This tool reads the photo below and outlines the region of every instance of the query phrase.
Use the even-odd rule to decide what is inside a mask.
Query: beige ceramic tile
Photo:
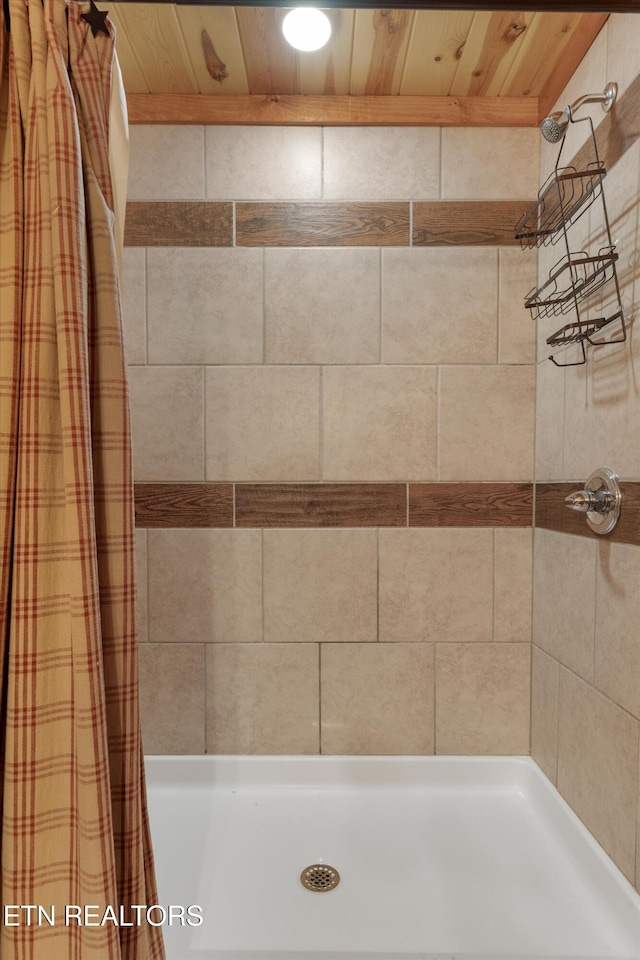
[[[318,647],[312,644],[254,644],[232,645],[208,645],[206,674],[207,682],[207,752],[214,754],[314,754],[319,753],[319,686]]]
[[[318,199],[321,195],[321,167],[322,133],[321,128],[253,126],[208,126],[206,130],[206,199],[221,200],[228,199],[237,200]]]
[[[203,370],[197,367],[134,367],[129,368],[129,379],[135,481],[187,481],[204,479],[204,445]]]
[[[383,328],[383,360],[388,363],[495,363],[497,358],[497,248],[440,248],[387,248],[382,252]]]
[[[574,377],[567,376],[567,396],[565,416],[565,469],[570,475],[587,476],[598,463],[608,463],[623,477],[640,477],[640,429],[637,412],[640,401],[640,358],[635,330],[638,296],[640,289],[640,265],[637,254],[640,237],[638,222],[638,182],[640,178],[640,144],[627,151],[608,175],[605,184],[612,237],[620,258],[617,265],[623,304],[629,327],[630,341],[621,345],[590,349],[588,365],[578,369]],[[595,301],[593,307],[595,315],[610,315],[617,307],[616,298],[611,296],[611,283],[602,288],[605,293],[600,302]],[[606,242],[601,216],[596,216],[595,203],[590,211],[592,240],[595,250]]]
[[[147,530],[143,529],[135,529],[135,567],[136,589],[136,613],[137,635],[139,642],[145,642],[148,638],[148,584],[147,565],[148,561]]]
[[[535,477],[537,481],[563,480],[564,401],[565,379],[565,371],[557,368],[549,360],[544,360],[537,365],[535,456]]]
[[[639,66],[637,52],[640,47],[640,20],[638,16],[618,13],[611,13],[606,23],[607,63],[606,74],[607,80],[615,80],[618,85],[618,97],[624,92],[637,75]]]
[[[502,642],[530,642],[531,638],[532,562],[532,531],[528,529],[505,529],[495,528],[494,606],[494,640]]]
[[[323,754],[375,755],[424,755],[433,753],[433,645],[427,644],[323,644],[321,648],[321,714],[322,720],[321,749]]]
[[[532,479],[534,442],[533,433],[535,395],[535,369],[528,366],[498,366],[494,367],[454,367],[441,369],[439,479],[455,481],[515,481]]]
[[[264,530],[264,596],[265,640],[270,642],[377,641],[377,532],[373,530],[345,530]]]
[[[640,894],[640,780],[639,778],[638,791],[638,801],[637,808],[638,812],[637,817],[636,846],[636,874],[635,885],[636,889]],[[640,769],[640,759],[639,761],[639,771]]]
[[[558,789],[625,875],[633,882],[635,874],[635,853],[638,769],[638,721],[567,670],[561,668],[559,690]]]
[[[636,141],[608,171],[603,190],[606,196],[606,209],[612,240],[619,258],[616,267],[619,284],[627,310],[636,297],[636,292],[633,288],[637,283],[640,273],[637,251],[640,235],[638,223],[640,202],[639,191],[640,169],[640,144]],[[592,247],[597,250],[608,245],[603,204],[594,201],[590,209],[589,236]]]
[[[357,249],[266,249],[265,254],[265,289],[266,361],[271,363],[374,363],[380,360],[380,259],[379,250]]]
[[[616,266],[622,304],[630,338],[637,349],[637,322],[640,297],[640,259],[637,254],[640,243],[640,142],[636,142],[621,158],[608,173],[605,183],[607,211],[612,241],[615,245],[618,258]],[[624,395],[637,404],[640,392],[635,385],[640,375],[640,365],[638,351],[625,346],[618,349],[626,361],[624,369]],[[602,205],[594,206],[590,210],[590,220],[592,249],[596,250],[609,244]],[[618,305],[612,283],[601,288],[602,297],[592,299],[593,306],[591,315],[610,316],[617,311]],[[596,389],[599,385],[594,382],[594,396],[603,391]],[[617,393],[622,394],[622,383],[617,386]],[[614,348],[607,348],[607,353],[611,353]]]
[[[442,129],[442,198],[446,200],[520,199],[525,201],[535,199],[538,187],[538,139],[540,135],[538,128],[494,128],[448,127]],[[505,168],[505,158],[509,158],[507,176]]]
[[[377,127],[329,127],[324,129],[324,198],[335,200],[420,200],[437,199],[439,195],[440,134],[439,128]]]
[[[154,200],[175,200],[204,199],[204,135],[202,126],[176,125],[131,125],[130,130],[130,158],[128,188],[128,199],[133,201]]]
[[[625,709],[640,719],[640,547],[604,542],[598,544],[598,558],[596,582],[595,684],[597,688]]]
[[[149,599],[150,635],[154,642],[258,642],[262,640],[262,533],[258,530],[170,529],[149,530]]]
[[[146,360],[146,269],[145,264],[146,252],[144,248],[132,247],[124,247],[122,257],[122,307],[125,356],[127,364],[144,364]]]
[[[381,641],[431,642],[488,641],[492,640],[493,618],[493,532],[489,529],[416,529],[380,529],[380,571],[379,624]]]
[[[498,357],[500,363],[523,364],[535,362],[535,324],[531,317],[530,311],[524,307],[525,296],[536,286],[537,270],[537,259],[534,251],[508,247],[502,247],[499,251],[499,348]]]
[[[387,480],[421,480],[436,479],[436,370],[408,365],[404,367],[328,367],[323,370],[323,479],[364,481]]]
[[[529,753],[530,669],[530,645],[525,643],[509,644],[439,644],[436,648],[436,753],[440,755],[523,755]]]
[[[630,344],[590,349],[588,363],[567,373],[565,382],[564,451],[564,473],[566,477],[586,479],[598,465],[608,465],[624,478],[640,477],[640,420],[638,413],[640,398],[640,382],[630,360]]]
[[[147,644],[139,646],[140,698],[143,747],[146,754],[203,754],[205,750],[204,671],[204,646],[200,644]]]
[[[595,590],[596,544],[592,539],[537,528],[535,532],[534,567],[533,633],[533,641],[545,651],[585,679],[591,681],[593,676],[594,633],[595,627]]]
[[[207,480],[258,481],[274,481],[313,480],[319,478],[319,370],[309,367],[236,367],[232,368],[208,368],[206,383],[206,427]]]
[[[636,851],[636,873],[635,886],[640,894],[640,756],[639,754],[638,767],[638,790],[637,813]]]
[[[559,665],[557,661],[550,657],[534,644],[532,648],[531,733],[531,756],[554,785],[557,780],[558,699]]]
[[[263,360],[263,281],[262,251],[257,249],[187,248],[150,248],[147,253],[148,275],[148,330],[150,363],[223,364],[258,363]]]

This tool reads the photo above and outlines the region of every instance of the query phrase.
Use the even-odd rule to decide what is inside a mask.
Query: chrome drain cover
[[[331,866],[326,864],[319,863],[310,865],[303,870],[300,876],[301,883],[308,889],[314,892],[325,892],[334,889],[340,881],[340,876],[337,870]]]

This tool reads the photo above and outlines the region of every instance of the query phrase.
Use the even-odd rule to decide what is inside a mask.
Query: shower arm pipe
[[[610,83],[604,93],[584,95],[577,100],[572,104],[564,108],[567,113],[572,116],[576,112],[584,105],[588,103],[599,103],[603,104],[603,109],[607,109],[605,105],[608,101],[615,99],[615,92],[609,91],[609,87],[614,86]]]
[[[570,105],[565,106],[562,110],[553,112],[543,120],[540,127],[543,138],[551,143],[564,142],[564,137],[570,122],[574,122],[574,115],[580,107],[587,103],[600,103],[604,112],[608,113],[616,101],[618,86],[616,82],[609,82],[602,93],[584,95]],[[559,153],[556,167],[557,169],[560,158]]]

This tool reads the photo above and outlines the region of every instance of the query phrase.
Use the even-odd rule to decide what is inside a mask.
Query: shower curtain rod
[[[519,11],[580,13],[640,13],[640,0],[526,0],[514,3],[514,0],[454,0],[450,3],[445,0],[151,0],[152,3],[170,3],[187,6],[289,7],[296,6],[319,6],[324,8],[375,9],[383,7],[387,9],[443,10],[491,11],[510,11],[517,7]],[[141,0],[119,0],[119,3],[135,3]]]

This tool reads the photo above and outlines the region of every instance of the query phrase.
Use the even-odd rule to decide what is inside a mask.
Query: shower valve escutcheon
[[[588,477],[584,489],[572,493],[565,498],[565,503],[569,508],[586,514],[586,519],[589,526],[593,531],[599,534],[609,533],[615,526],[619,517],[621,500],[621,493],[618,476],[608,468],[599,468]]]

